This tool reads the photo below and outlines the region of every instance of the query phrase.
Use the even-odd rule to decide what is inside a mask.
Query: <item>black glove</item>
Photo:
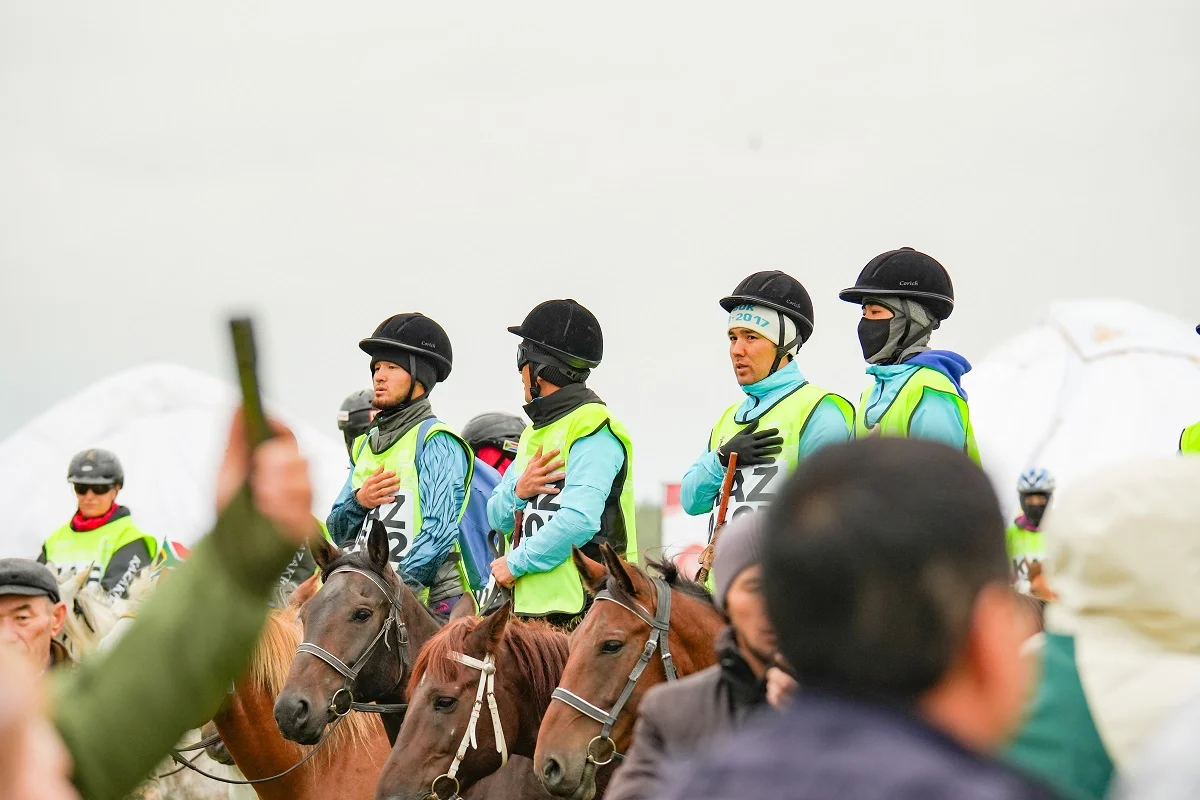
[[[779,436],[777,427],[755,432],[760,420],[756,419],[716,450],[721,466],[728,466],[729,453],[737,453],[737,467],[765,464],[775,461],[774,456],[782,451],[783,438]]]

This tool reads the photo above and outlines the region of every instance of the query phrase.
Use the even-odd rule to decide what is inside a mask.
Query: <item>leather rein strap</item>
[[[649,625],[651,630],[638,661],[628,677],[625,687],[610,711],[606,711],[561,686],[552,692],[552,699],[561,701],[588,717],[601,724],[601,732],[588,743],[587,760],[601,767],[615,759],[623,759],[623,755],[617,752],[611,733],[623,708],[630,698],[640,677],[652,659],[656,650],[660,652],[666,679],[671,682],[678,678],[669,647],[669,634],[671,599],[671,589],[661,578],[654,578],[657,603],[656,615],[652,616],[638,603],[629,604],[614,597],[606,588],[597,593],[595,600],[612,602],[629,611]]]
[[[353,690],[359,674],[381,641],[390,651],[391,645],[387,639],[389,631],[394,628],[397,636],[398,646],[396,653],[402,672],[407,660],[408,635],[406,627],[401,617],[401,603],[395,597],[382,578],[370,572],[351,566],[342,566],[330,573],[329,580],[339,573],[355,573],[368,578],[382,593],[389,606],[389,615],[377,634],[350,666],[329,651],[313,643],[303,642],[296,648],[296,655],[307,653],[322,660],[345,678],[343,686],[337,690],[331,698],[328,710],[338,717],[343,717],[351,711],[370,713],[403,713],[407,708],[407,704],[382,704],[358,702],[354,700]],[[338,701],[345,696],[346,702],[340,706]]]
[[[462,653],[452,652],[447,657],[480,672],[477,692],[467,727],[460,745],[448,771],[434,779],[430,788],[431,796],[437,800],[458,800],[461,787],[456,776],[467,751],[478,747],[476,733],[485,694],[489,705],[496,742],[496,750],[501,756],[501,767],[507,763],[508,751],[494,691],[495,683],[495,660],[490,653],[480,660]],[[444,794],[439,790],[439,785],[446,789],[448,784],[452,789]]]

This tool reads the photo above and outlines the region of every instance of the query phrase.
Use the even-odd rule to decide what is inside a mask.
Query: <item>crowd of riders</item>
[[[1049,470],[1033,464],[1016,481],[1020,513],[1005,529],[981,463],[962,377],[972,368],[963,355],[930,347],[931,336],[955,310],[949,272],[935,258],[907,247],[873,257],[839,298],[862,308],[857,334],[870,380],[855,403],[813,382],[799,365],[815,321],[813,300],[799,280],[779,270],[751,274],[722,299],[732,372],[743,396],[719,414],[703,451],[682,476],[681,503],[687,514],[707,517],[717,556],[707,586],[730,626],[716,643],[718,666],[652,692],[640,709],[632,748],[608,790],[616,800],[646,798],[876,796],[906,796],[901,766],[912,771],[912,791],[959,797],[1103,797],[1128,754],[1113,744],[1107,694],[1093,685],[1082,647],[1101,640],[1093,619],[1107,581],[1133,604],[1153,594],[1154,569],[1170,574],[1170,554],[1121,551],[1113,525],[1161,511],[1169,531],[1179,515],[1154,505],[1155,491],[1193,478],[1200,458],[1159,467],[1161,481],[1132,500],[1120,491],[1093,500],[1118,506],[1098,523],[1078,501],[1048,515],[1057,485]],[[629,561],[638,560],[631,437],[616,413],[587,384],[605,354],[600,320],[575,299],[540,302],[512,328],[525,417],[485,412],[457,431],[436,416],[432,394],[454,369],[452,341],[439,323],[417,311],[392,315],[360,342],[372,385],[347,397],[336,417],[349,460],[348,478],[325,521],[278,511],[278,496],[257,485],[229,507],[286,534],[263,534],[262,566],[252,576],[205,563],[209,577],[255,595],[266,571],[313,574],[304,540],[321,534],[346,551],[364,547],[372,533],[386,532],[391,566],[431,611],[444,618],[465,599],[484,614],[485,585],[503,589],[516,615],[572,631],[593,600],[571,556],[575,549],[599,562],[604,544]],[[0,635],[26,652],[39,673],[63,661],[53,642],[67,612],[50,569],[84,571],[101,592],[120,597],[140,570],[164,557],[160,541],[136,526],[130,509],[116,502],[126,476],[116,453],[90,448],[72,458],[66,475],[78,501],[72,519],[47,537],[37,560],[0,560]],[[88,796],[104,796],[90,781],[120,781],[75,751],[87,729],[56,716],[59,731],[76,760],[75,784]],[[1008,646],[1043,626],[1044,665],[1031,708],[1018,688],[1027,682],[1024,650]],[[1181,432],[1178,451],[1200,455],[1200,422]],[[773,788],[772,781],[809,780],[812,792],[791,793]],[[664,783],[673,766],[698,756],[685,780]],[[202,695],[231,677],[226,664],[207,677]],[[1033,598],[1036,615],[1013,614],[1018,594]],[[764,709],[786,707],[796,712],[759,725]],[[730,746],[709,750],[731,730],[745,728]],[[839,761],[833,741],[852,742],[851,757]],[[204,553],[221,550],[220,523]],[[1193,628],[1177,638],[1200,650]],[[284,565],[279,547],[291,543],[291,563]],[[277,464],[277,483],[296,480]],[[1094,571],[1118,563],[1118,578]],[[1175,554],[1188,569],[1190,547]],[[1008,748],[1005,764],[987,755]],[[1090,539],[1073,532],[1095,525]]]

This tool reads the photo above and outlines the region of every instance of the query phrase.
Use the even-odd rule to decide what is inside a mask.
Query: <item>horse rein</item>
[[[661,578],[653,578],[656,589],[657,611],[653,617],[639,603],[629,605],[613,596],[606,588],[595,595],[595,601],[606,600],[625,608],[650,626],[651,630],[638,661],[629,675],[625,686],[611,710],[606,711],[566,689],[559,687],[553,691],[551,698],[565,703],[579,712],[601,724],[601,733],[589,741],[587,748],[587,761],[601,767],[616,759],[624,760],[611,737],[611,733],[623,708],[630,698],[641,675],[650,662],[657,649],[660,653],[666,678],[670,682],[678,679],[669,648],[669,634],[671,599],[671,589]]]
[[[457,752],[447,772],[435,778],[430,787],[431,796],[436,800],[460,800],[460,786],[456,774],[468,750],[477,748],[476,730],[482,711],[482,704],[485,694],[489,705],[496,742],[496,750],[501,756],[501,766],[506,765],[508,758],[508,751],[494,691],[496,671],[494,657],[489,653],[481,660],[462,653],[452,652],[447,657],[466,666],[481,671],[476,696],[467,727]],[[453,789],[449,794],[442,794],[438,789],[439,783],[452,783]]]
[[[341,714],[323,734],[312,750],[298,762],[284,771],[265,778],[239,780],[226,778],[211,774],[195,766],[193,762],[199,753],[190,760],[184,757],[183,753],[202,749],[221,740],[219,734],[213,734],[192,745],[170,750],[170,757],[181,767],[165,774],[153,776],[157,780],[174,774],[185,768],[211,780],[230,785],[252,785],[271,782],[284,777],[300,768],[315,756],[329,740],[337,726],[345,716]]]
[[[360,673],[381,641],[390,650],[391,646],[386,637],[392,628],[396,630],[398,645],[396,653],[402,672],[407,660],[408,635],[406,627],[400,616],[401,604],[380,577],[367,571],[351,566],[342,566],[330,573],[327,580],[340,573],[356,573],[369,579],[382,593],[390,608],[388,617],[376,635],[350,666],[324,648],[309,642],[302,642],[295,651],[296,655],[307,653],[319,658],[345,678],[343,685],[332,696],[327,710],[340,719],[352,711],[371,713],[402,713],[407,710],[407,704],[383,704],[358,702],[354,700],[353,690]],[[340,697],[347,698],[344,706],[337,703]]]

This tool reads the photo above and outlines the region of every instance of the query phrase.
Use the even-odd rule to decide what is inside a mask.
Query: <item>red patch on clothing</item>
[[[91,518],[86,518],[77,510],[71,521],[71,529],[77,532],[87,532],[92,531],[110,522],[121,507],[114,503],[107,513],[99,517]]]

